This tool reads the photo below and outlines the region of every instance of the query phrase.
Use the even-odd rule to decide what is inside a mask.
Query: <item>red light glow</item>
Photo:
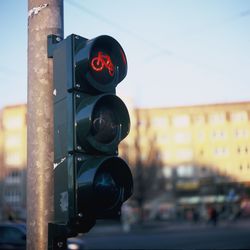
[[[93,58],[91,61],[91,65],[92,69],[98,72],[101,71],[106,68],[107,69],[110,76],[113,76],[114,74],[114,66],[109,55],[104,55],[103,52],[98,52],[98,56]]]

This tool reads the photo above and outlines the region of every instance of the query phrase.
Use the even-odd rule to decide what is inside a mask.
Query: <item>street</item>
[[[234,224],[221,224],[216,227],[209,225],[193,225],[189,224],[177,225],[162,225],[152,227],[136,228],[127,233],[122,232],[118,225],[107,227],[100,226],[84,236],[86,241],[87,249],[224,249],[250,249],[250,223],[245,221]]]

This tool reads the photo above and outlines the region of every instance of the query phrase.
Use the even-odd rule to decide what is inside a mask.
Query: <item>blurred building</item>
[[[160,159],[167,185],[166,189],[174,193],[180,202],[186,203],[187,202],[193,203],[200,202],[202,196],[205,202],[224,202],[229,199],[236,200],[242,192],[242,185],[249,185],[250,181],[250,102],[244,102],[240,103],[231,103],[208,105],[162,108],[140,109],[132,111],[132,131],[126,140],[122,143],[120,153],[125,156],[131,165],[136,167],[139,158],[146,165],[152,161],[152,157]],[[190,196],[188,200],[184,197]]]
[[[26,184],[27,146],[27,134],[26,109],[26,105],[18,105],[16,106],[12,106],[6,107],[2,110],[1,115],[1,137],[0,148],[2,157],[1,162],[0,168],[1,176],[1,199],[1,215],[2,219],[13,218],[20,218],[25,217],[26,197]]]
[[[161,162],[162,173],[168,181],[167,190],[177,191],[181,194],[187,192],[200,195],[210,193],[216,193],[219,189],[223,189],[228,182],[250,183],[250,102],[219,104],[165,108],[135,109],[132,100],[126,99],[126,104],[130,112],[131,124],[131,130],[129,135],[121,144],[119,148],[120,155],[126,159],[133,168],[138,163],[138,159],[143,163],[152,163],[156,158],[158,163]],[[0,206],[1,216],[5,218],[12,213],[22,218],[26,205],[27,128],[26,116],[27,110],[26,105],[5,107],[1,112],[0,133]],[[233,194],[230,184],[224,193],[229,190]]]
[[[4,177],[3,168],[3,134],[2,123],[0,122],[0,222],[2,218],[3,199],[3,181]],[[0,120],[1,122],[1,114],[2,114],[0,110]]]
[[[240,207],[242,199],[249,197],[250,171],[250,101],[240,103],[233,103],[165,108],[135,109],[131,111],[131,132],[120,148],[120,153],[129,161],[129,165],[132,166],[135,180],[134,198],[139,205],[138,193],[144,200],[144,208],[148,210],[148,218],[155,218],[164,216],[176,218],[185,218],[189,212],[198,210],[202,214],[206,215],[206,207],[215,204],[219,210],[224,207],[228,214],[233,206]],[[147,177],[152,174],[153,178],[138,178],[138,167],[141,163],[143,170]],[[157,173],[147,172],[153,164],[163,169]],[[165,188],[159,185],[161,179],[160,174],[165,176]],[[144,187],[144,194],[139,192],[140,186]],[[155,188],[159,191],[155,194],[150,191]],[[158,192],[164,188],[165,193]]]

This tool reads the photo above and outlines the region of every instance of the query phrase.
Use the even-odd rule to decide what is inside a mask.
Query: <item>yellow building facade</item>
[[[2,114],[2,127],[3,145],[2,145],[4,160],[4,165],[6,169],[16,169],[20,170],[26,168],[27,156],[27,127],[26,116],[27,110],[26,105],[19,105],[15,106],[4,107]]]
[[[119,154],[127,160],[131,166],[135,166],[139,156],[142,161],[150,161],[154,158],[160,158],[162,167],[166,170],[180,168],[182,165],[186,172],[189,171],[187,166],[194,166],[200,168],[212,169],[216,174],[228,177],[228,181],[250,182],[250,102],[243,102],[239,103],[231,103],[208,105],[163,108],[139,109],[133,109],[133,102],[128,107],[130,111],[131,125],[130,135],[123,141],[119,147]],[[15,207],[25,207],[26,196],[25,189],[26,182],[25,171],[27,164],[27,106],[25,104],[6,107],[1,111],[0,142],[0,159],[1,185],[0,200],[2,204],[9,204]]]
[[[0,211],[0,218],[5,219],[12,217],[15,218],[25,218],[26,198],[26,178],[27,156],[27,121],[26,123],[27,108],[25,104],[21,105],[9,106],[3,109],[1,113],[1,133],[0,131],[1,139],[0,148],[2,157],[0,166],[1,176],[1,187],[0,198],[1,202]]]
[[[129,147],[134,147],[134,141],[139,140],[141,158],[146,159],[151,147],[155,147],[159,151],[162,162],[164,166],[173,167],[183,165],[191,165],[204,168],[209,168],[221,175],[226,176],[232,181],[250,182],[250,102],[243,102],[241,103],[232,103],[208,105],[192,106],[165,108],[139,109],[136,111],[132,112],[132,132],[124,143]],[[132,148],[129,149],[130,158],[134,158]]]

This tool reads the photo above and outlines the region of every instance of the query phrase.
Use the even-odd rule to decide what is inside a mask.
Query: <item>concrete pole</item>
[[[48,248],[48,222],[53,219],[53,122],[53,102],[52,59],[47,59],[47,35],[54,34],[63,37],[63,0],[28,0],[28,118],[27,132],[28,138],[28,154],[27,159],[28,163],[27,172],[27,249],[32,250],[44,250]]]

